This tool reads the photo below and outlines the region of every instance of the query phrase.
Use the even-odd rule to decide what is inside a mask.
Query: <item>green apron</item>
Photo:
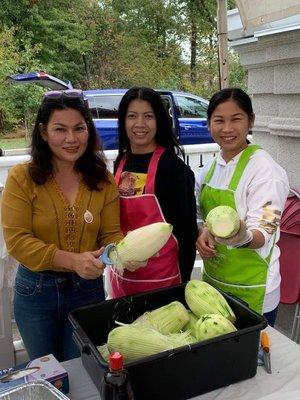
[[[217,244],[215,247],[217,254],[214,258],[204,261],[203,280],[220,289],[227,293],[233,294],[247,303],[251,308],[259,313],[262,313],[264,299],[266,287],[267,272],[273,248],[265,259],[260,256],[254,249],[246,248],[238,248],[228,249],[227,246]],[[215,159],[205,178],[203,186],[199,198],[199,202],[204,220],[210,210],[219,205],[228,205],[237,210],[234,194],[247,164],[251,156],[259,147],[255,145],[249,145],[242,153],[234,171],[231,181],[227,189],[218,189],[210,187],[209,183],[214,173],[216,165]]]

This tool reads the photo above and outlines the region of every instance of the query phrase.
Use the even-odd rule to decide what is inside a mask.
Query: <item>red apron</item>
[[[137,293],[175,285],[181,283],[178,261],[178,245],[175,237],[172,234],[165,246],[159,251],[159,255],[150,258],[146,266],[140,268],[133,272],[124,269],[123,275],[118,274],[114,268],[110,268],[110,282],[113,298],[130,295]],[[124,234],[140,227],[157,222],[165,222],[160,206],[154,192],[155,179],[158,163],[161,156],[165,150],[165,148],[158,146],[154,152],[150,161],[148,168],[144,194],[137,196],[120,197],[121,228]],[[123,157],[116,172],[115,179],[117,186],[119,186],[122,171],[126,161],[126,157]]]

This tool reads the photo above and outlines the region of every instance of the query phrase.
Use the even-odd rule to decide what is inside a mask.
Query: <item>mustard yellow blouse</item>
[[[6,182],[2,200],[2,222],[4,237],[8,251],[15,259],[33,271],[53,270],[52,260],[57,249],[78,253],[88,251],[93,251],[112,242],[118,242],[122,237],[120,226],[119,198],[112,174],[108,173],[109,181],[99,183],[99,191],[90,191],[85,184],[81,181],[74,205],[71,207],[53,178],[42,185],[38,185],[33,182],[29,174],[28,163],[15,165],[10,171]],[[64,269],[56,268],[54,269],[64,271]]]

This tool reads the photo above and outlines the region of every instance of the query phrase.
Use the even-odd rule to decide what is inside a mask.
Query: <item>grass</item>
[[[17,149],[21,148],[25,148],[29,147],[30,143],[31,142],[27,140],[23,137],[19,138],[6,138],[0,137],[0,148],[4,150]]]

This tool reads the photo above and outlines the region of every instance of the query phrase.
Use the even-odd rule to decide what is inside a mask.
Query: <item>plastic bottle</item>
[[[116,352],[109,355],[109,371],[106,372],[103,378],[101,385],[100,396],[101,394],[101,400],[134,400],[134,398],[131,385],[128,371],[123,367],[123,357],[120,353]]]

